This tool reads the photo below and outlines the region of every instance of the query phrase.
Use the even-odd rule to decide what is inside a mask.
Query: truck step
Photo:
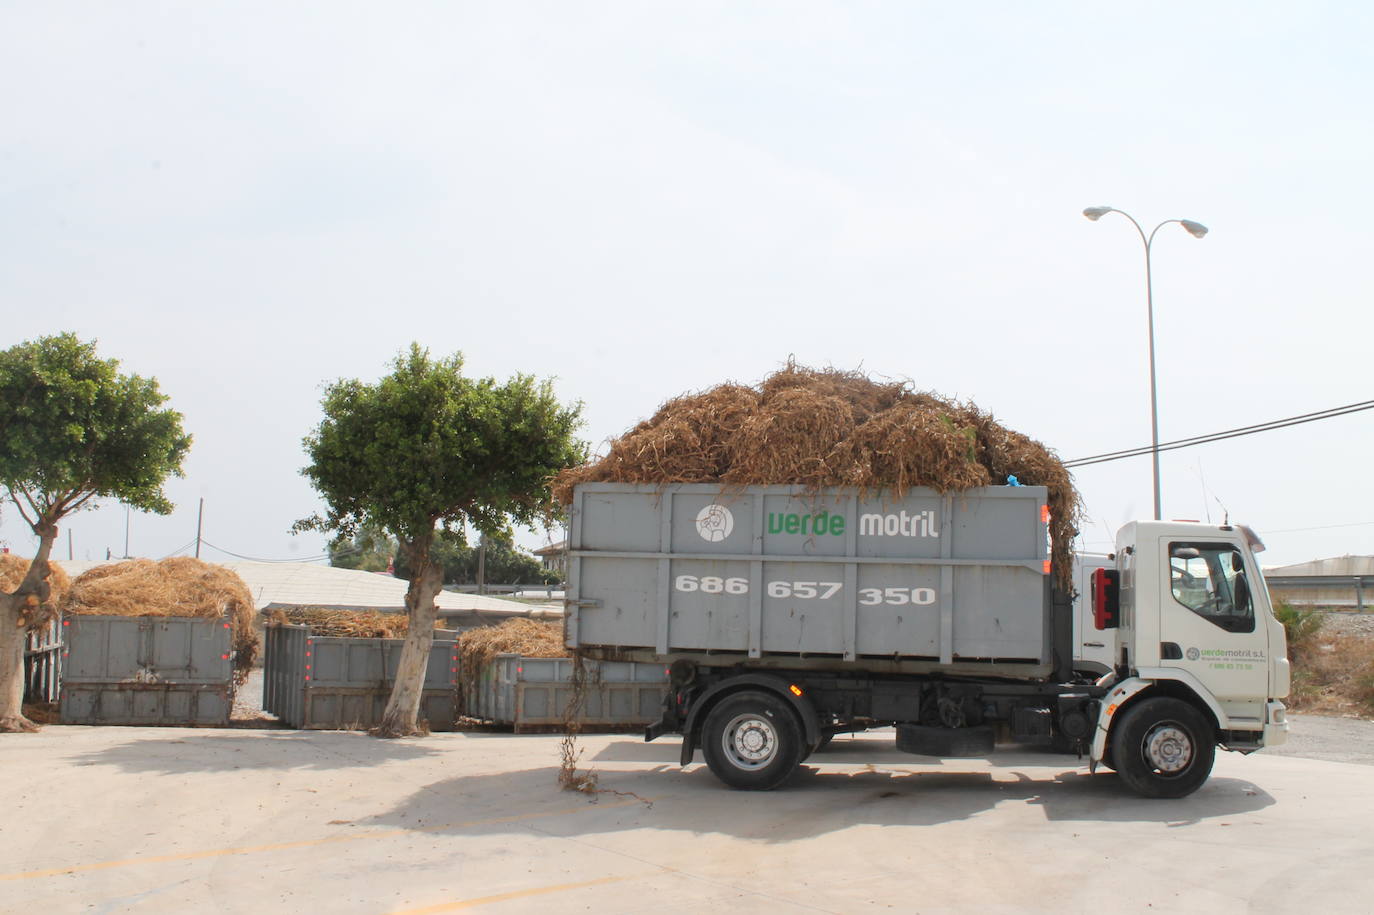
[[[896,730],[896,744],[898,749],[911,754],[947,758],[963,758],[984,757],[990,755],[995,747],[993,729],[989,726],[957,728],[933,727],[909,724],[898,724]]]

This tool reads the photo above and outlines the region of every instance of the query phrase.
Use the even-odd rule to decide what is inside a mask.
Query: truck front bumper
[[[1263,746],[1268,747],[1278,746],[1287,742],[1289,733],[1289,726],[1286,714],[1286,706],[1280,701],[1270,701],[1266,704],[1265,719],[1263,731]]]

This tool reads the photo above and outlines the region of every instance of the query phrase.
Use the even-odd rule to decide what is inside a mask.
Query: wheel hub
[[[1146,737],[1145,746],[1146,755],[1152,767],[1165,774],[1175,774],[1187,768],[1192,758],[1193,752],[1189,735],[1182,729],[1174,725],[1161,725],[1150,732]]]
[[[752,714],[737,716],[724,730],[722,743],[726,756],[735,766],[745,769],[757,769],[766,766],[776,755],[778,742],[777,735],[772,723],[765,718]]]

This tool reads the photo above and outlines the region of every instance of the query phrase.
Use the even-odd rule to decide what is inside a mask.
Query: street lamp
[[[1140,234],[1145,250],[1147,289],[1147,311],[1149,331],[1149,353],[1152,435],[1152,448],[1154,499],[1154,520],[1161,520],[1161,505],[1158,422],[1151,272],[1151,247],[1155,235],[1165,224],[1178,223],[1192,236],[1200,239],[1208,233],[1207,227],[1192,220],[1180,219],[1169,219],[1158,224],[1147,236],[1140,224],[1128,213],[1110,206],[1097,206],[1084,209],[1082,214],[1091,221],[1096,221],[1108,213],[1117,213],[1128,219]]]

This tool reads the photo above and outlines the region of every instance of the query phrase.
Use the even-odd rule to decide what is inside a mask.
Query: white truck
[[[1113,656],[1090,662],[1076,641],[1071,585],[1052,572],[1045,489],[1038,487],[989,487],[953,495],[914,488],[900,498],[859,490],[592,483],[576,487],[571,513],[566,634],[567,646],[593,658],[661,662],[670,666],[671,686],[660,720],[646,730],[647,741],[668,733],[682,734],[681,763],[689,764],[699,746],[712,772],[731,788],[772,789],[782,783],[834,734],[894,726],[899,750],[939,757],[985,757],[1000,743],[1052,745],[1116,770],[1128,788],[1149,797],[1185,797],[1208,779],[1217,747],[1246,753],[1285,741],[1289,670],[1283,626],[1274,618],[1254,553],[1263,547],[1246,527],[1178,522],[1135,522],[1122,529],[1102,568],[1086,573],[1093,617],[1079,637],[1097,635]]]

